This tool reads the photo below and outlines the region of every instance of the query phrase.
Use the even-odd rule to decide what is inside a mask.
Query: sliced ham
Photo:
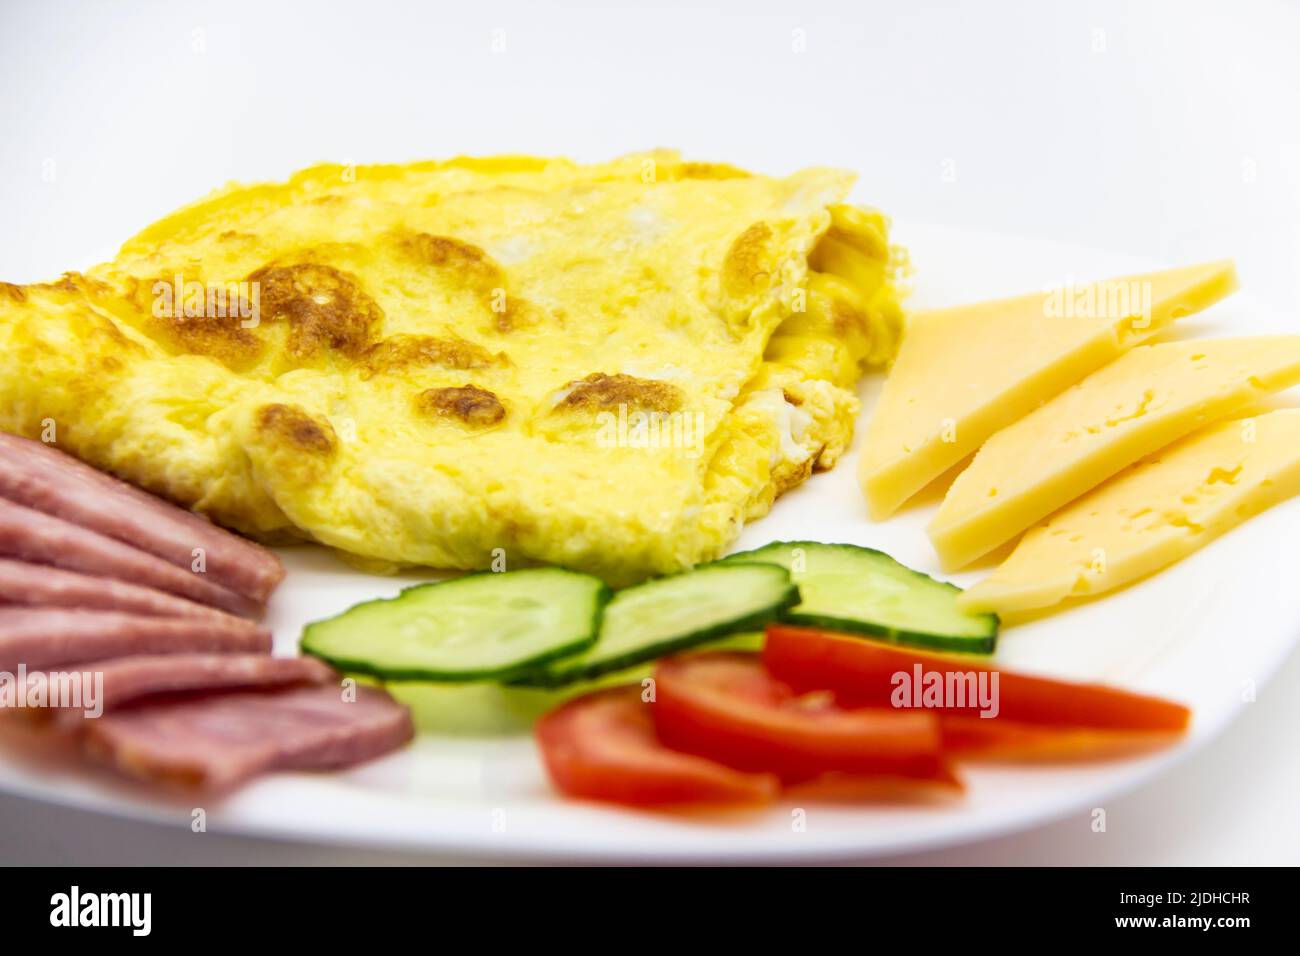
[[[206,574],[180,568],[158,557],[81,526],[0,497],[0,555],[55,566],[82,573],[121,580],[161,590],[246,617],[259,617],[265,612],[263,604],[213,583]]]
[[[175,506],[100,471],[44,443],[0,432],[0,496],[84,527],[147,552],[189,573],[196,548],[203,548],[207,574],[214,583],[263,605],[285,574],[277,557],[270,551],[214,525],[203,517]]]
[[[150,616],[228,618],[226,612],[154,589],[114,579],[78,573],[50,566],[0,558],[0,604],[77,608],[92,610],[112,610]]]
[[[111,611],[0,606],[0,671],[13,673],[23,664],[28,671],[144,654],[221,653],[270,653],[271,632],[241,619],[151,617]]]
[[[337,684],[338,674],[326,664],[312,657],[276,658],[261,654],[175,654],[133,656],[84,665],[72,665],[61,669],[102,675],[102,695],[98,702],[104,713],[115,711],[142,698],[161,694],[253,688],[300,684]],[[72,710],[62,715],[69,724],[80,723],[85,708]],[[28,674],[30,684],[50,681],[50,671]],[[53,701],[54,695],[43,698]]]
[[[355,700],[344,700],[344,690],[335,683],[273,691],[231,693],[157,702],[145,702],[85,723],[86,750],[122,771],[139,778],[208,789],[225,789],[259,773],[272,770],[337,768],[359,763],[388,752],[409,741],[414,733],[409,712],[383,691],[362,685],[351,688]]]

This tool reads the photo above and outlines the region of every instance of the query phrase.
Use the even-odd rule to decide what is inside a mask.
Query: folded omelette
[[[47,284],[0,284],[0,429],[47,440],[104,469],[261,540],[309,539],[333,547],[373,569],[413,565],[466,570],[550,562],[596,573],[619,585],[716,557],[780,494],[836,462],[849,443],[858,403],[853,390],[862,369],[891,359],[900,329],[898,264],[881,214],[846,204],[851,173],[813,168],[780,180],[657,151],[594,166],[523,156],[304,170],[282,184],[229,187],[144,229],[110,262]]]

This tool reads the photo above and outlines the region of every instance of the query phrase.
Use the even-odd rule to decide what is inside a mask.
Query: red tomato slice
[[[1018,674],[958,657],[923,652],[859,638],[808,629],[773,626],[768,628],[762,659],[771,673],[797,691],[828,690],[845,706],[893,706],[894,694],[917,684],[918,666],[922,677],[933,672],[944,675],[979,674],[997,675],[997,718],[980,718],[986,724],[1006,722],[1106,730],[1177,733],[1187,730],[1191,712],[1179,703],[1104,686],[1076,683]],[[925,709],[970,716],[981,711],[981,704],[957,706],[951,701],[927,704]]]
[[[860,777],[887,776],[959,785],[942,758],[938,719],[931,713],[882,710],[846,710],[835,705],[827,695],[799,696],[767,672],[757,654],[709,652],[661,660],[655,671],[654,722],[661,740],[672,748],[699,755],[743,771],[775,773],[784,783],[800,782],[829,773]]]
[[[1151,732],[1055,726],[1008,721],[1000,717],[989,719],[968,716],[942,715],[940,719],[945,751],[961,758],[982,758],[996,760],[1036,761],[1088,760],[1125,755],[1169,744],[1176,735],[1168,732]]]
[[[566,703],[542,717],[534,729],[544,763],[556,787],[568,795],[641,806],[692,803],[753,803],[771,799],[779,789],[775,776],[743,773],[700,757],[672,751],[657,740],[649,704],[642,702],[640,685],[631,685],[589,694]]]

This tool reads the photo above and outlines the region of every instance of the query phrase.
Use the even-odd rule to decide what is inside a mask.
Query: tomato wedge
[[[655,670],[654,722],[661,740],[674,749],[696,754],[743,771],[775,773],[785,783],[803,782],[827,773],[864,777],[887,776],[961,787],[942,757],[939,725],[935,714],[877,709],[847,710],[835,705],[827,695],[800,696],[769,674],[756,653],[707,652],[662,660]]]
[[[1064,727],[1174,734],[1187,730],[1191,711],[1176,702],[1099,685],[1084,684],[1018,674],[965,659],[930,653],[812,629],[769,626],[762,659],[770,672],[798,692],[830,691],[843,706],[891,706],[895,691],[934,672],[944,675],[996,675],[997,718],[979,718],[988,724],[1006,722]],[[972,716],[984,708],[968,699],[964,707],[949,699],[926,704],[927,710]],[[986,688],[995,686],[986,678]]]
[[[652,705],[642,702],[640,685],[630,685],[592,693],[568,702],[542,717],[535,729],[544,764],[556,787],[568,795],[637,806],[696,803],[755,803],[771,799],[778,792],[778,781],[772,775],[743,773],[701,757],[672,751],[657,740],[651,715]]]

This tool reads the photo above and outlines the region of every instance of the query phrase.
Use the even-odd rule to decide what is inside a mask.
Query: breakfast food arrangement
[[[1300,381],[1300,335],[1212,335],[1183,325],[1236,290],[1234,264],[1214,261],[935,310],[907,310],[907,292],[944,264],[909,260],[884,214],[848,201],[852,173],[814,168],[780,179],[658,150],[598,164],[513,156],[303,170],[282,183],[227,187],[146,227],[106,263],[44,283],[0,285],[0,671],[23,675],[22,695],[53,702],[63,674],[87,672],[103,683],[93,716],[65,703],[1,715],[8,735],[73,742],[76,754],[167,793],[231,793],[267,773],[331,771],[420,758],[406,745],[451,732],[417,704],[422,695],[481,690],[536,743],[534,773],[558,798],[639,811],[734,806],[739,816],[783,799],[960,805],[972,789],[969,766],[1005,760],[1047,776],[1076,761],[1123,760],[1177,745],[1197,717],[1184,703],[1108,681],[1066,680],[1004,666],[998,642],[1029,616],[1061,615],[1145,581],[1300,491],[1300,415],[1281,395]],[[862,492],[843,513],[844,539],[786,539],[738,550],[787,492],[817,505],[822,471],[850,469]],[[287,559],[307,549],[372,590],[367,600],[287,626],[275,615]],[[870,546],[873,531],[929,498],[941,499],[924,535],[925,566]],[[856,437],[863,379],[883,384]],[[973,568],[979,578],[963,589],[949,575]]]

